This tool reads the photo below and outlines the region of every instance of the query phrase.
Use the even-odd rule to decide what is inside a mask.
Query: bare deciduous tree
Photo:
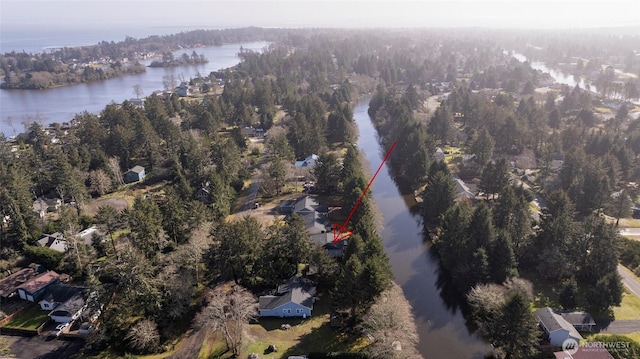
[[[128,341],[131,348],[143,352],[152,352],[156,350],[159,343],[160,338],[157,325],[154,321],[147,319],[143,319],[134,325],[129,331],[125,337]]]
[[[163,78],[163,85],[165,89],[165,90],[169,90],[173,91],[176,87],[176,77],[174,74],[170,74],[168,75],[164,75]]]
[[[415,347],[418,342],[418,337],[417,330],[412,312],[411,306],[404,296],[402,290],[395,282],[390,288],[381,293],[374,303],[364,316],[360,325],[360,329],[374,338],[374,342],[367,348],[371,358],[385,359],[398,358],[421,358]]]
[[[142,88],[140,84],[137,84],[133,86],[133,91],[136,96],[137,100],[138,99],[142,96],[143,96],[143,92]]]
[[[100,197],[107,193],[111,190],[112,183],[110,177],[101,169],[89,172],[89,179],[90,187],[91,191],[96,192]]]
[[[197,324],[202,328],[209,328],[213,330],[222,332],[225,338],[227,349],[237,356],[241,345],[245,328],[249,321],[255,318],[257,314],[257,303],[255,297],[248,291],[239,285],[235,285],[231,287],[225,286],[219,286],[212,290],[208,295],[208,303],[198,317]]]
[[[114,177],[115,182],[119,185],[123,185],[124,184],[124,180],[122,172],[120,168],[119,159],[118,157],[110,157],[108,163],[108,167]]]

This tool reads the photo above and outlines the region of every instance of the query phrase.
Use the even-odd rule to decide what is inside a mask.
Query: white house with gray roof
[[[278,287],[277,295],[259,296],[259,317],[299,317],[306,318],[311,316],[313,308],[313,304],[315,300],[316,288],[312,283],[302,278],[294,277]]]
[[[562,346],[563,342],[568,339],[572,339],[579,343],[583,338],[574,326],[570,323],[559,313],[548,307],[544,307],[534,312],[535,317],[539,320],[539,324],[547,336],[551,345],[556,346]]]

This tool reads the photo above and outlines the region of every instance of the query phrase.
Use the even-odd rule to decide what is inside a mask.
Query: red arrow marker
[[[353,208],[345,221],[342,225],[337,224],[333,224],[332,228],[333,236],[333,242],[336,243],[340,241],[344,240],[351,236],[353,232],[347,228],[347,225],[353,216],[376,177],[386,161],[387,161],[391,153],[396,146],[396,142],[394,141],[385,156],[383,160],[369,182]]]

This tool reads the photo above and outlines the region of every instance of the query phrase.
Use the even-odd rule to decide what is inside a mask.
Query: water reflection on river
[[[419,349],[425,358],[463,359],[468,358],[482,358],[485,353],[489,351],[489,347],[476,336],[469,333],[460,310],[455,308],[455,297],[447,304],[443,298],[451,298],[450,294],[441,296],[441,292],[447,293],[446,287],[441,291],[444,282],[438,278],[439,264],[431,257],[428,242],[423,241],[422,228],[419,218],[410,212],[409,207],[413,200],[408,196],[403,197],[389,173],[388,167],[384,165],[372,186],[372,195],[383,217],[384,228],[381,234],[383,239],[386,252],[390,259],[396,281],[403,289],[414,310],[420,338]],[[380,148],[376,132],[367,113],[369,99],[365,98],[354,107],[354,116],[359,128],[358,146],[364,153],[372,169],[376,170],[386,151]]]

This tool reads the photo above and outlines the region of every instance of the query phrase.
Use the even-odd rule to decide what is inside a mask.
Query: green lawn
[[[324,297],[314,305],[313,317],[306,319],[292,319],[270,318],[260,319],[258,324],[251,324],[249,332],[249,337],[240,357],[245,357],[251,353],[258,353],[261,358],[279,358],[299,354],[307,354],[311,352],[324,352],[351,351],[359,345],[359,338],[344,333],[331,328],[329,324],[329,307],[328,298]],[[265,351],[270,344],[274,344],[278,349],[278,353],[266,353]],[[280,329],[281,324],[290,324],[292,328],[286,331]]]
[[[31,330],[35,330],[41,325],[49,319],[48,315],[50,311],[45,311],[41,310],[39,305],[33,303],[30,307],[18,315],[5,325],[5,327],[17,328]]]
[[[618,320],[625,320],[640,319],[640,298],[631,293],[625,288],[622,297],[622,301],[620,306],[613,308],[614,317]]]

